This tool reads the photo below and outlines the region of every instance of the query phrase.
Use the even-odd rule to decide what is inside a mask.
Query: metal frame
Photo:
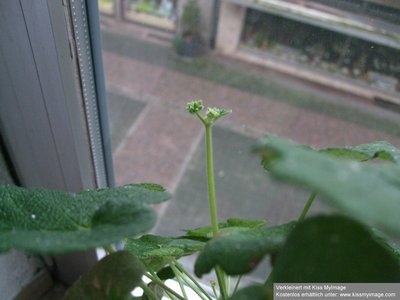
[[[112,163],[107,122],[107,113],[101,57],[99,28],[97,6],[90,0],[1,0],[0,5],[0,91],[0,130],[13,167],[21,185],[29,187],[42,187],[70,191],[109,186],[113,185]],[[96,253],[91,251],[55,257],[59,279],[68,284],[73,282],[97,260]],[[80,5],[74,7],[73,2]]]
[[[88,133],[90,142],[97,187],[103,187],[107,186],[107,182],[104,159],[100,117],[99,116],[97,97],[97,92],[93,65],[89,24],[86,8],[86,0],[70,0],[70,6],[72,23],[73,27],[74,43],[75,50],[77,54],[80,78],[80,82],[86,115]]]

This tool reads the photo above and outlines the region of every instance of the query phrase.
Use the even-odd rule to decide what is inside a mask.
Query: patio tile
[[[169,190],[173,189],[184,165],[186,158],[190,153],[194,143],[198,140],[201,133],[201,125],[189,115],[178,111],[169,109],[164,106],[157,104],[150,104],[143,112],[126,137],[124,142],[115,153],[115,165],[116,181],[117,185],[141,182],[152,182],[161,184]]]
[[[112,147],[114,152],[122,141],[123,141],[129,129],[137,118],[141,113],[145,106],[145,104],[139,101],[137,101],[129,97],[111,92],[108,92],[107,95],[108,102],[109,122]]]
[[[149,94],[153,93],[155,87],[162,73],[164,72],[162,67],[146,63],[115,54],[114,53],[105,51],[103,54],[103,58],[106,78],[106,83],[122,89],[133,94]]]
[[[211,106],[219,99],[221,98],[223,91],[223,87],[212,82],[199,78],[187,75],[174,71],[166,70],[158,82],[153,94],[158,97],[162,101],[163,101],[184,107],[187,102],[192,100],[203,99],[207,106]]]

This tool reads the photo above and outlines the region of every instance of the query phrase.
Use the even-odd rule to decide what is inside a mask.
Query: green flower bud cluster
[[[213,107],[212,108],[208,107],[204,116],[199,114],[200,111],[204,109],[204,106],[202,100],[197,100],[187,103],[186,109],[189,113],[194,114],[196,114],[202,122],[206,125],[213,125],[218,119],[227,115],[231,113],[232,111],[230,110],[217,108]]]
[[[194,114],[204,109],[204,106],[202,100],[197,100],[195,101],[194,101],[187,103],[186,109],[189,113]]]
[[[217,108],[213,107],[215,108],[208,108],[206,112],[206,118],[205,118],[209,123],[213,123],[218,120],[218,119],[231,113],[233,111],[224,109]]]

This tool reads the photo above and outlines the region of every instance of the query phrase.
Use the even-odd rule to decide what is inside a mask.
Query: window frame
[[[101,188],[114,185],[113,169],[108,121],[103,69],[101,55],[101,43],[97,1],[77,0],[41,0],[37,1],[25,0],[7,0],[0,3],[1,22],[0,39],[8,42],[0,44],[0,65],[4,71],[0,74],[0,130],[13,167],[21,185],[27,187],[41,187],[76,192],[84,189]],[[61,281],[70,284],[91,267],[97,259],[95,251],[83,252],[54,257],[57,267],[57,275]],[[84,42],[84,48],[79,45]]]

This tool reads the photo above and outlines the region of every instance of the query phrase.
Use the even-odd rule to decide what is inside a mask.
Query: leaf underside
[[[166,201],[171,196],[162,190],[161,186],[151,185],[126,185],[118,188],[91,190],[75,193],[70,193],[41,189],[27,189],[14,186],[0,186],[0,252],[16,249],[37,253],[51,254],[90,249],[100,246],[108,245],[128,236],[133,236],[147,231],[153,227],[155,220],[155,215],[149,205]]]
[[[321,195],[320,199],[331,205],[337,209],[371,225],[395,234],[400,235],[400,218],[398,217],[400,209],[400,167],[396,164],[372,164],[362,163],[352,160],[340,159],[277,137],[272,136],[262,140],[255,150],[263,156],[264,164],[273,176],[279,180],[294,183],[305,187],[317,192]],[[354,147],[354,149],[361,149],[370,156],[374,156],[378,153],[385,158],[398,162],[398,150],[386,143],[381,142]]]
[[[377,158],[385,160],[391,161],[399,165],[400,163],[400,150],[391,144],[385,141],[378,141],[373,143],[363,144],[353,147],[335,148],[327,148],[318,150],[321,152],[326,153],[339,158],[350,159],[362,161],[372,160]]]
[[[267,222],[264,220],[250,220],[235,218],[231,218],[223,222],[219,223],[218,227],[219,229],[219,233],[221,236],[234,234],[246,231],[257,228],[263,227]],[[187,237],[200,238],[211,239],[213,236],[212,226],[207,226],[185,231]]]
[[[195,252],[202,250],[204,246],[204,242],[194,240],[184,237],[164,237],[153,235],[145,235],[138,239],[126,239],[125,249],[139,258],[150,268],[155,271],[159,270],[173,259],[179,259],[180,257],[190,255]]]
[[[289,232],[294,228],[295,222],[268,228],[258,228],[224,237],[218,238],[207,243],[204,249],[197,258],[195,265],[195,274],[200,277],[209,272],[218,265],[229,275],[239,275],[247,273],[255,268],[265,255],[277,251],[284,241]]]

